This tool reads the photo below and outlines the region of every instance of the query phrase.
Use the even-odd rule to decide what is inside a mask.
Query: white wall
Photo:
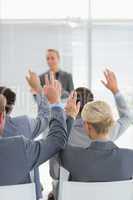
[[[69,23],[64,24],[60,23],[54,24],[40,23],[36,23],[36,21],[27,23],[26,22],[18,21],[16,22],[11,20],[6,23],[0,24],[1,30],[1,34],[0,38],[1,43],[0,50],[1,50],[0,57],[0,72],[1,84],[15,88],[18,94],[17,108],[15,114],[24,114],[22,113],[32,114],[34,109],[29,106],[33,105],[30,103],[32,100],[29,95],[26,85],[25,76],[29,68],[31,68],[39,74],[42,73],[48,69],[45,58],[46,49],[50,48],[54,48],[58,50],[61,54],[61,59],[60,68],[73,74],[73,78],[75,83],[75,87],[80,85],[84,85],[88,86],[88,73],[86,73],[88,70],[88,55],[87,51],[88,47],[86,41],[88,37],[85,25],[80,28],[80,23],[74,30]],[[80,78],[82,73],[82,79]]]
[[[118,23],[114,21],[113,23],[107,23],[109,22],[103,23],[104,22],[99,23],[95,23],[93,26],[92,33],[92,87],[95,92],[96,97],[101,99],[101,98],[107,101],[111,104],[113,109],[115,104],[112,94],[105,89],[99,81],[103,78],[102,73],[106,66],[110,68],[117,74],[119,86],[126,99],[129,104],[131,109],[133,110],[133,75],[132,77],[133,71],[133,23],[128,22],[124,23],[120,22]],[[123,147],[129,147],[133,148],[133,127],[129,128],[126,133],[119,139],[118,144]]]

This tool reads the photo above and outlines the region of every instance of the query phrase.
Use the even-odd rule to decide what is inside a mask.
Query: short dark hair
[[[6,99],[7,103],[5,109],[7,114],[9,114],[12,110],[13,106],[15,105],[16,99],[16,93],[14,92],[9,88],[3,87],[1,85],[0,90],[0,94],[2,94]]]
[[[77,102],[81,101],[80,102],[81,106],[80,107],[79,115],[81,115],[81,113],[85,104],[88,104],[86,103],[90,102],[94,100],[94,96],[92,92],[90,92],[92,91],[87,88],[83,87],[80,87],[76,89],[77,95]]]

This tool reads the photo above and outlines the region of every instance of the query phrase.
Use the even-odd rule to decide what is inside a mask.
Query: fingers
[[[113,79],[117,80],[115,73],[113,71],[111,72]]]
[[[76,106],[77,100],[77,92],[76,91],[72,91],[69,96],[68,101],[72,101]]]
[[[50,84],[48,76],[49,75],[45,75],[45,85],[48,87]]]
[[[72,91],[69,96],[68,99],[69,100],[73,99],[74,95],[74,92],[76,91]]]
[[[45,84],[47,87],[52,86],[53,87],[57,87],[57,83],[54,77],[54,76],[53,72],[50,72],[50,76],[49,78],[47,73],[47,76],[46,74],[44,78],[45,80]]]
[[[74,91],[73,100],[76,105],[77,99],[77,93],[78,92]]]
[[[58,92],[58,93],[61,98],[62,86],[61,88],[61,83],[57,80],[55,80],[54,83],[54,87]]]
[[[28,71],[30,76],[32,74],[32,70],[30,69]]]
[[[106,88],[107,85],[105,81],[101,80],[101,82]]]
[[[110,80],[109,79],[107,69],[106,71],[105,69],[104,74],[106,81]]]
[[[28,74],[26,75],[26,79],[29,85],[30,83],[31,76],[32,72],[30,68],[28,71]]]
[[[111,80],[112,82],[115,78],[116,80],[116,77],[114,73],[114,72],[107,68],[106,68],[104,72],[104,75],[107,82],[108,84]],[[103,81],[102,82],[105,86],[105,82]],[[106,83],[106,85],[107,85],[107,84]]]
[[[104,74],[105,77],[107,82],[109,82],[111,77],[111,74],[109,69],[107,69],[109,68],[105,69]]]
[[[26,80],[29,81],[29,77],[30,76],[26,75]]]
[[[53,87],[55,83],[55,80],[53,72],[50,72],[50,83]]]
[[[28,76],[26,76],[26,81],[27,79],[28,84],[30,84],[30,80]]]
[[[79,113],[81,104],[79,101],[77,104],[77,113]]]
[[[30,69],[29,68],[28,73],[27,78],[28,76],[30,80],[31,78],[32,77],[34,76],[35,78],[35,76],[38,77],[37,74]]]

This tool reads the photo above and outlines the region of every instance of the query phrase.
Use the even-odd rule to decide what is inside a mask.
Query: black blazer
[[[66,98],[69,94],[74,88],[74,86],[72,76],[71,74],[64,71],[59,70],[56,74],[56,79],[59,80],[62,85],[63,91],[63,93],[62,98]],[[48,71],[44,73],[39,76],[40,77],[41,85],[44,86],[45,84],[45,82],[44,77],[47,73],[49,77],[50,71]]]

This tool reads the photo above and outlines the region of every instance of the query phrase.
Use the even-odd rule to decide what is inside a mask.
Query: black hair
[[[0,94],[1,94],[6,98],[7,104],[5,108],[7,114],[8,114],[12,111],[14,104],[15,106],[16,98],[16,93],[14,92],[9,88],[3,87],[1,85],[0,90]]]
[[[81,115],[81,113],[85,104],[94,100],[94,96],[92,92],[90,92],[92,91],[87,88],[83,87],[80,87],[76,89],[77,95],[77,103],[80,101],[81,106],[80,107],[79,115]]]

